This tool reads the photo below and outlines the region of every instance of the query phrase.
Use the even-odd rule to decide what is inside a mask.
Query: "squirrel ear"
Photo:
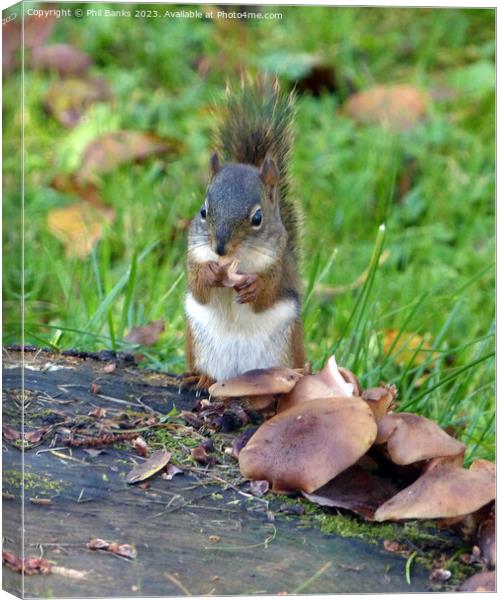
[[[211,173],[213,177],[219,172],[221,167],[220,164],[218,155],[215,151],[211,156],[210,161]]]
[[[264,184],[268,185],[272,187],[276,185],[279,179],[279,172],[274,160],[271,158],[265,158],[260,170],[260,177]]]

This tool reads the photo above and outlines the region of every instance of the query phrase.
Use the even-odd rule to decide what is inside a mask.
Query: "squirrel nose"
[[[226,251],[226,245],[225,241],[221,240],[220,240],[218,241],[217,242],[216,249],[216,253],[220,256],[221,256],[225,255]]]

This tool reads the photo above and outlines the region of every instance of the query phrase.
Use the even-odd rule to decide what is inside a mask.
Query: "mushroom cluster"
[[[356,376],[348,370],[338,366],[333,355],[322,370],[315,374],[284,368],[256,369],[229,380],[217,382],[209,388],[210,395],[227,403],[237,402],[255,410],[265,411],[267,418],[247,440],[238,453],[239,466],[243,476],[252,481],[266,481],[274,493],[299,492],[314,503],[348,509],[368,520],[393,521],[408,519],[461,519],[491,505],[495,497],[495,469],[493,463],[483,460],[474,461],[468,469],[463,467],[465,446],[427,418],[409,413],[393,412],[398,390],[393,386],[383,384],[379,387],[362,390]]]

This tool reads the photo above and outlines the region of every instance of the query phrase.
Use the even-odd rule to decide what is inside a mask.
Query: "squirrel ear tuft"
[[[264,184],[268,185],[272,187],[278,183],[279,177],[279,172],[274,160],[271,158],[265,158],[260,170],[260,177]]]
[[[213,177],[219,172],[221,167],[220,164],[218,155],[215,151],[211,156],[210,160],[211,174]]]

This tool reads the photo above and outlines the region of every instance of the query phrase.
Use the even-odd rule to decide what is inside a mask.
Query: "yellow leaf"
[[[89,254],[94,246],[102,236],[104,226],[114,220],[114,213],[111,209],[103,210],[86,204],[76,203],[65,207],[51,210],[47,217],[48,230],[64,244],[66,256],[71,257],[83,258]]]
[[[394,362],[400,366],[405,366],[409,364],[412,366],[418,366],[436,356],[436,353],[432,351],[429,341],[430,335],[421,336],[411,332],[402,332],[396,342],[396,339],[399,334],[399,330],[395,329],[384,331],[383,349],[387,355],[391,349]]]

